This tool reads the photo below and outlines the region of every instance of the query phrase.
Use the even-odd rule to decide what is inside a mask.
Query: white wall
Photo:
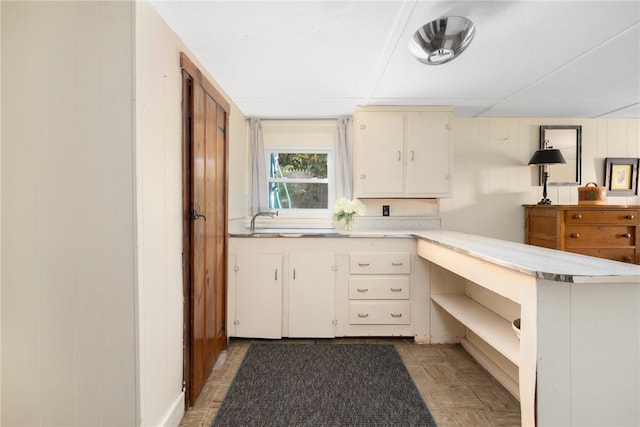
[[[146,426],[177,425],[184,411],[183,378],[183,291],[182,268],[182,166],[182,81],[179,60],[180,52],[184,51],[231,104],[229,131],[230,157],[242,153],[245,145],[245,118],[220,87],[166,24],[149,3],[139,2],[136,9],[136,110],[137,250],[140,380],[140,410],[141,424]],[[238,174],[237,170],[229,169],[230,177]],[[238,188],[238,184],[230,181],[230,187]]]
[[[10,125],[2,127],[2,283],[2,425],[178,425],[184,410],[182,383],[183,312],[181,199],[181,82],[178,53],[188,50],[146,2],[2,2],[2,122]],[[243,153],[246,137],[244,117],[233,103],[230,118],[230,158]]]
[[[582,186],[591,181],[604,185],[605,157],[640,157],[640,119],[629,119],[487,118],[454,118],[452,125],[452,139],[454,147],[454,193],[452,198],[440,200],[440,211],[443,222],[443,228],[519,242],[524,242],[524,219],[523,204],[536,204],[542,197],[542,188],[538,183],[538,172],[536,167],[527,166],[529,159],[539,146],[539,125],[582,125]],[[548,186],[549,198],[556,204],[578,204],[577,186]],[[608,204],[640,204],[640,196],[628,197],[608,197]]]
[[[128,2],[2,2],[2,425],[136,425],[135,281],[134,249],[133,94],[133,6]]]

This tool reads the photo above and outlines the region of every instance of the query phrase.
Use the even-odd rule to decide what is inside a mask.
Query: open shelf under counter
[[[513,363],[519,367],[519,357],[520,349],[519,342],[509,322],[475,301],[464,295],[450,294],[441,294],[435,295],[431,294],[431,299],[461,323],[489,344]]]

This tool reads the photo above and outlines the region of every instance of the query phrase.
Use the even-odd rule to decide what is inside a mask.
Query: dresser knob
[[[574,214],[573,217],[575,219],[582,219],[582,215],[580,214]]]
[[[569,236],[574,239],[578,239],[580,237],[579,233],[573,233]]]
[[[631,215],[628,215],[624,218],[631,220],[635,219],[635,216],[630,214]]]
[[[629,233],[623,233],[621,237],[628,239],[632,238],[631,237],[631,234]]]

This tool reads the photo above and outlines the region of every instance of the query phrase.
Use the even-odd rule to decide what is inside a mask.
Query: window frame
[[[284,208],[272,208],[272,210],[277,210],[279,218],[321,218],[325,219],[332,216],[333,212],[333,205],[335,201],[335,145],[331,146],[327,145],[300,146],[282,145],[270,145],[265,147],[265,164],[269,166],[270,162],[271,153],[316,153],[327,154],[327,178],[323,179],[292,179],[270,178],[267,166],[267,190],[266,198],[270,201],[269,188],[270,184],[274,182],[307,183],[324,183],[326,180],[327,188],[327,207],[320,209]]]

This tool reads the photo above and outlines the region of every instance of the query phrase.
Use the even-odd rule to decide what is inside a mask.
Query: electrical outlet
[[[385,216],[390,216],[390,206],[388,205],[383,205],[382,208],[382,215]]]

